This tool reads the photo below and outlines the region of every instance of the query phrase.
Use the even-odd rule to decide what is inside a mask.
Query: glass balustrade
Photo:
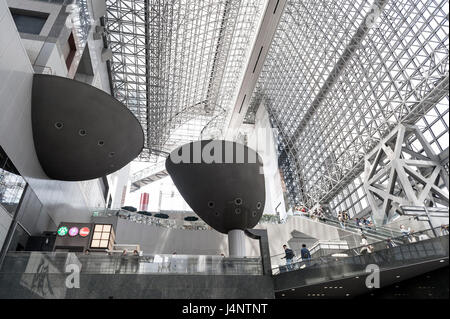
[[[26,273],[30,274],[44,272],[48,274],[57,274],[68,273],[68,265],[76,265],[82,274],[162,274],[167,275],[174,274],[197,275],[262,275],[262,264],[260,258],[237,258],[217,256],[195,255],[167,255],[161,254],[137,256],[127,256],[92,253],[88,255],[80,253],[50,252],[9,252],[6,257],[0,273],[7,274]]]

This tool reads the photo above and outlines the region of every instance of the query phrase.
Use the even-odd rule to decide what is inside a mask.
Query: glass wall
[[[377,143],[399,123],[413,123],[425,118],[419,125],[434,127],[438,143],[431,147],[437,150],[445,149],[446,139],[444,125],[448,108],[446,83],[449,70],[448,1],[405,0],[387,1],[382,8],[377,8],[377,1],[344,0],[338,1],[315,1],[294,0],[287,1],[282,15],[250,101],[249,113],[255,113],[259,106],[258,101],[263,100],[274,126],[279,130],[278,147],[287,154],[290,163],[280,167],[285,175],[297,177],[291,179],[285,178],[286,187],[292,206],[302,204],[311,207],[320,202],[330,201],[338,191],[344,189],[362,165],[358,165]],[[338,203],[344,202],[345,206],[354,204],[348,189],[339,194]],[[445,97],[444,101],[424,112],[425,107],[435,105],[437,97]],[[375,24],[366,22],[380,13]]]
[[[172,274],[197,275],[263,275],[261,258],[257,257],[245,258],[208,255],[169,255],[165,254],[149,255],[138,255],[122,256],[118,254],[105,255],[93,253],[89,255],[75,253],[57,252],[9,252],[1,269],[0,274],[29,274],[38,273],[44,264],[48,274],[64,274],[67,265],[71,264],[80,266],[81,274],[157,274],[161,275]]]
[[[12,216],[18,207],[19,202],[25,189],[26,183],[22,177],[8,157],[2,147],[0,145],[0,205],[8,211]]]
[[[348,185],[330,202],[330,206],[332,210],[334,216],[336,216],[339,211],[345,211],[349,214],[350,218],[359,213],[364,209],[369,206],[366,193],[363,187],[363,173]]]
[[[437,154],[439,154],[449,147],[449,139],[448,135],[449,127],[449,96],[446,96],[425,114],[416,124],[420,128],[421,128],[425,138],[430,144],[433,150]],[[420,153],[424,151],[419,143],[415,138],[410,140],[411,145],[415,151]]]

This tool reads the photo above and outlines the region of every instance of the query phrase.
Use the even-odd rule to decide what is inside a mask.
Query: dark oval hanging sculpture
[[[93,179],[110,174],[120,169],[139,155],[144,145],[144,136],[142,128],[136,117],[121,103],[103,91],[85,83],[70,79],[51,75],[35,74],[33,79],[32,96],[32,126],[35,148],[40,163],[47,176],[52,179],[68,181],[77,181]]]

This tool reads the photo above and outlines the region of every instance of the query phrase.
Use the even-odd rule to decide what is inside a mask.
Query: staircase
[[[165,167],[165,161],[160,161],[151,166],[137,172],[131,176],[131,186],[130,188],[131,192],[136,191],[142,187],[159,180],[169,175]]]

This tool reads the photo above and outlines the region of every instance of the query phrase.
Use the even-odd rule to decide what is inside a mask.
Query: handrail
[[[355,230],[359,235],[359,231],[362,230],[363,234],[370,235],[378,236],[391,237],[400,234],[400,232],[387,228],[383,226],[376,226],[368,227],[364,225],[358,226],[354,225],[353,223],[349,223],[348,221],[344,223],[345,227],[344,229],[340,223],[337,219],[332,219],[325,217],[321,217],[313,218],[308,216],[304,215],[294,215],[291,217],[300,217],[310,219],[314,221],[329,225],[332,224],[335,226],[345,230]]]
[[[156,162],[152,165],[144,168],[132,174],[130,178],[131,182],[131,183],[135,183],[145,178],[154,174],[165,170],[165,160],[161,160],[163,161],[158,161]]]
[[[436,228],[431,228],[429,229],[411,233],[408,235],[402,235],[397,237],[391,238],[391,242],[392,241],[396,244],[400,243],[400,245],[405,243],[404,240],[407,239],[409,243],[417,241],[416,236],[418,237],[421,235],[426,235],[430,238],[435,237],[434,236],[434,230],[441,229],[441,227],[434,227]],[[363,245],[341,252],[343,253],[350,252],[348,251],[360,250],[369,246],[379,245],[380,244],[384,244],[384,248],[385,246],[386,248],[387,240],[383,240],[378,242],[370,243],[367,245]],[[436,236],[439,237],[444,236],[442,233],[441,236]],[[433,235],[430,237],[429,234]],[[415,241],[413,239],[414,237]]]

